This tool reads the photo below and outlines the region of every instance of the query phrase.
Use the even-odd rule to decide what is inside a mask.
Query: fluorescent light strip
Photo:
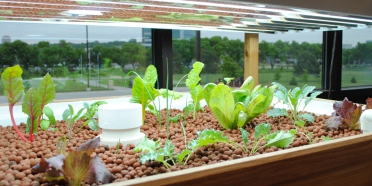
[[[283,21],[285,20],[277,21],[273,20],[269,23],[271,24],[288,25],[290,26],[295,25],[293,26],[299,25],[297,26],[311,27],[315,26],[316,27],[322,27],[337,28],[338,26],[322,24],[308,23],[293,22]]]
[[[311,15],[300,15],[302,18],[307,19],[318,19],[328,21],[342,22],[358,24],[364,24],[369,25],[367,24],[372,24],[372,22],[364,21],[353,20],[337,18],[327,17],[322,17]]]
[[[296,18],[285,18],[285,20],[292,22],[299,22],[310,23],[321,24],[332,25],[336,25],[350,27],[355,27],[359,26],[357,24],[345,23],[329,21],[315,20],[304,19]]]

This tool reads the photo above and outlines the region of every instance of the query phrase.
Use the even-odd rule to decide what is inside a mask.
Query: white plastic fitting
[[[116,146],[119,141],[125,146],[132,143],[136,145],[144,138],[145,134],[140,132],[140,128],[142,124],[142,107],[140,104],[130,103],[110,103],[99,106],[98,111],[99,126],[102,130],[102,134],[100,136],[101,140],[101,144],[112,146]]]
[[[368,109],[364,111],[363,111],[360,118],[361,129],[363,133],[365,133],[372,132],[372,109]]]

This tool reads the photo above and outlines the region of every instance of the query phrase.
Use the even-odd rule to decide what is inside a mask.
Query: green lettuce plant
[[[258,85],[253,88],[254,81],[252,77],[248,77],[244,82],[242,86],[237,90],[233,90],[228,86],[221,83],[217,85],[213,83],[209,83],[205,85],[204,90],[204,97],[207,104],[218,121],[219,121],[220,125],[226,129],[235,129],[243,126],[252,120],[259,115],[265,113],[269,108],[273,98],[275,89],[278,86],[274,85],[269,87],[265,86]]]

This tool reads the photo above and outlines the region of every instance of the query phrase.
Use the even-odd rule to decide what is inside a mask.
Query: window
[[[367,85],[372,85],[371,78],[372,80],[372,28],[367,28],[365,29],[348,29],[343,31],[342,62],[342,87],[360,86]]]

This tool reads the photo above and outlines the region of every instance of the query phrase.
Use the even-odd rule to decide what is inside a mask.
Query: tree
[[[140,44],[136,43],[127,43],[123,44],[121,49],[123,58],[123,63],[121,63],[124,70],[124,65],[127,64],[131,64],[134,69],[136,69],[140,66],[144,66],[144,65],[146,61],[146,51],[145,47]]]
[[[201,61],[204,63],[205,67],[205,69],[204,67],[206,73],[216,73],[219,67],[218,66],[220,61],[219,57],[215,53],[210,45],[209,40],[208,38],[202,38],[201,41]]]
[[[275,59],[279,57],[279,49],[273,46],[272,44],[265,41],[262,41],[259,45],[259,49],[260,49],[259,53],[259,57],[264,60],[268,61],[270,63],[272,71],[274,69],[275,61]]]
[[[223,72],[226,76],[227,77],[233,77],[235,78],[243,76],[243,71],[241,67],[235,62],[234,62],[230,56],[221,56],[223,61],[223,64],[221,66]]]
[[[304,70],[307,69],[309,74],[319,74],[320,72],[320,64],[319,64],[315,55],[308,51],[303,51],[299,54],[297,62],[294,66],[294,74],[297,76],[299,76],[304,73]]]
[[[174,68],[173,68],[175,73],[183,73],[192,60],[190,49],[190,43],[188,40],[184,39],[180,40],[174,39],[172,44],[173,52],[172,60],[173,58],[173,64]]]

